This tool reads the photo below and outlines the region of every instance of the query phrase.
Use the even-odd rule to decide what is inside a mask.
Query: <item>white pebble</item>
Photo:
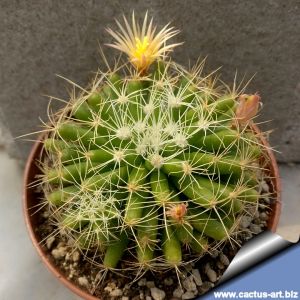
[[[80,253],[78,251],[74,251],[72,255],[72,258],[73,262],[78,262],[80,257]]]
[[[195,283],[193,279],[193,275],[191,275],[188,277],[184,280],[183,280],[182,284],[184,288],[188,291],[193,291],[197,290],[196,284]]]
[[[46,245],[48,249],[51,249],[52,245],[55,240],[55,237],[53,236],[49,236],[51,237],[47,238],[46,243]]]
[[[181,298],[183,294],[183,290],[179,285],[173,292],[173,296],[177,298]]]
[[[217,276],[216,272],[212,269],[211,268],[209,264],[206,264],[205,268],[205,272],[208,278],[211,282],[216,282],[217,280]]]
[[[87,278],[85,276],[83,277],[79,277],[78,280],[79,285],[86,287],[90,286],[89,285]]]
[[[202,284],[202,279],[200,273],[198,269],[194,269],[192,270],[193,278],[197,286],[201,286]]]
[[[211,269],[209,269],[206,274],[207,274],[208,277],[210,281],[214,283],[215,282],[217,281],[217,275],[215,271]]]
[[[52,253],[53,257],[56,259],[63,259],[61,258],[65,257],[67,248],[65,247],[58,247],[60,248],[53,249],[51,253]]]
[[[104,289],[104,291],[109,292],[109,293],[113,290],[112,287],[108,286],[107,285]]]
[[[123,296],[122,295],[123,293],[121,289],[117,288],[115,289],[110,292],[110,296],[115,297]]]
[[[149,290],[151,291],[151,295],[154,300],[161,300],[165,299],[165,297],[166,295],[164,291],[159,289],[155,287],[153,287]]]
[[[194,299],[196,295],[194,295],[196,294],[190,291],[185,292],[182,296],[182,298],[183,300],[188,299]]]

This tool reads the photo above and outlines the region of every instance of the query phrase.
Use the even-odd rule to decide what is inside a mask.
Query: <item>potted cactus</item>
[[[272,194],[278,200],[278,177],[276,163],[262,133],[258,130],[253,121],[260,107],[260,98],[258,94],[245,94],[243,89],[226,85],[213,74],[203,75],[203,61],[189,71],[166,56],[172,49],[181,44],[168,44],[169,39],[179,32],[167,25],[157,33],[152,21],[148,22],[147,13],[141,27],[132,15],[132,25],[124,18],[125,27],[118,23],[119,31],[108,30],[116,42],[108,45],[126,54],[129,59],[123,64],[118,64],[106,72],[98,72],[88,88],[78,88],[74,83],[74,92],[65,107],[50,117],[50,121],[35,146],[28,162],[25,178],[25,214],[32,238],[44,260],[56,275],[81,296],[88,299],[120,299],[127,296],[117,291],[113,296],[107,286],[107,280],[129,273],[137,279],[145,274],[156,279],[172,273],[177,280],[171,292],[151,286],[149,298],[158,299],[169,299],[182,284],[182,272],[198,262],[208,270],[205,258],[226,246],[237,251],[243,242],[241,220],[263,207],[266,215],[276,216],[267,223],[265,218],[262,228],[275,228],[278,217],[278,206],[270,205],[268,197]],[[76,256],[76,268],[90,266],[89,276],[77,278],[72,284],[72,276],[59,264],[67,248]],[[262,195],[261,180],[270,187]],[[193,293],[183,299],[195,298],[199,292],[198,287]],[[93,276],[95,280],[93,284],[84,280]],[[176,298],[184,297],[184,286]],[[38,206],[40,211],[35,214],[29,213]],[[64,245],[53,250],[53,245]]]

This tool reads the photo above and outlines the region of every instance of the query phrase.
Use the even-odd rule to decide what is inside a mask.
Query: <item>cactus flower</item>
[[[166,45],[166,43],[169,39],[178,34],[179,30],[173,30],[173,26],[168,28],[169,24],[165,25],[157,34],[156,27],[153,27],[152,22],[153,24],[152,18],[148,24],[148,16],[146,12],[142,27],[136,22],[134,12],[132,15],[132,26],[130,26],[126,18],[124,17],[125,26],[123,27],[117,20],[117,24],[121,32],[116,32],[109,28],[107,30],[112,37],[117,41],[113,44],[106,44],[127,54],[129,58],[129,60],[136,69],[141,72],[145,72],[156,59],[165,57],[166,53],[172,51],[172,49],[181,43]]]

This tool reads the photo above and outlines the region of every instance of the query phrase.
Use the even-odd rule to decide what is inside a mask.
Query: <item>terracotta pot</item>
[[[36,249],[42,260],[53,274],[66,286],[76,294],[85,299],[90,300],[100,299],[93,296],[74,283],[68,280],[65,276],[55,265],[49,254],[44,247],[41,246],[39,238],[36,231],[38,218],[37,214],[34,214],[34,208],[38,202],[38,196],[34,189],[29,187],[30,184],[35,181],[36,175],[40,174],[40,170],[37,166],[36,161],[41,157],[42,145],[41,141],[46,135],[42,135],[34,144],[26,164],[24,176],[23,197],[23,207],[25,220],[29,233],[31,239]],[[270,216],[268,224],[268,229],[275,232],[278,224],[281,208],[281,197],[280,199],[281,188],[278,167],[274,155],[270,149],[269,151],[269,143],[263,138],[261,138],[261,142],[266,146],[266,153],[269,158],[269,167],[268,165],[271,187],[271,192],[273,193],[276,200],[271,206],[272,210]],[[261,131],[255,126],[252,128],[258,133]]]

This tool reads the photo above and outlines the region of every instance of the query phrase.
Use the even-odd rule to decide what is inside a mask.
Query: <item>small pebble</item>
[[[164,283],[166,286],[170,286],[173,285],[174,282],[172,278],[170,277],[164,279]]]
[[[219,268],[217,269],[223,270],[225,267],[223,263],[219,261],[217,261],[216,266]]]
[[[138,281],[138,286],[142,286],[140,287],[145,286],[146,286],[147,280],[146,278],[143,278]]]
[[[110,286],[106,286],[104,289],[104,291],[109,292],[109,293],[113,290]]]
[[[47,248],[50,249],[51,249],[52,246],[54,241],[55,241],[55,237],[53,236],[49,236],[51,237],[47,238],[46,243]]]
[[[113,282],[109,282],[105,288],[104,287],[104,291],[106,291],[110,293],[112,291],[116,288],[116,284]]]
[[[219,251],[215,249],[213,249],[213,251],[212,249],[210,253],[209,253],[212,258],[217,258],[218,254],[219,256]]]
[[[144,292],[142,291],[140,291],[139,298],[142,300],[145,298]]]
[[[184,288],[188,291],[193,291],[197,290],[196,284],[195,283],[193,279],[193,275],[190,275],[190,276],[183,280],[182,284]]]
[[[261,227],[256,224],[251,224],[249,228],[252,233],[257,234],[261,232],[262,231]]]
[[[173,296],[179,298],[181,298],[184,292],[183,291],[181,287],[179,285],[173,292]]]
[[[74,251],[72,255],[72,258],[73,262],[78,262],[80,257],[80,253],[78,251]]]
[[[129,297],[127,296],[122,296],[121,300],[129,300]],[[146,298],[146,300],[147,300],[147,299]]]
[[[219,256],[220,261],[223,265],[227,266],[231,263],[230,262],[227,256],[223,253],[222,252]]]
[[[214,284],[210,282],[206,281],[205,281],[200,288],[202,293],[206,293],[208,291],[213,287],[214,287]]]
[[[165,297],[166,295],[164,291],[159,289],[155,287],[151,287],[153,288],[150,288],[152,298],[155,300],[161,300],[165,299]]]
[[[122,296],[123,293],[121,289],[117,288],[115,289],[110,292],[110,296],[113,297],[118,297]]]
[[[205,272],[208,278],[211,282],[216,282],[217,280],[217,276],[216,272],[212,269],[211,268],[209,264],[207,263],[205,266]]]
[[[146,296],[146,300],[152,300],[152,297],[148,296]]]
[[[263,213],[260,213],[260,218],[262,221],[266,221],[270,218],[269,217],[265,212],[261,212]]]
[[[61,259],[66,256],[67,250],[66,252],[67,248],[65,247],[59,247],[57,248],[52,250],[52,252],[51,252],[54,258],[57,259]]]
[[[267,225],[267,223],[265,221],[261,223],[260,226],[262,229],[266,227]]]
[[[89,285],[87,278],[85,276],[83,277],[79,277],[78,280],[79,285],[86,287],[90,286]]]
[[[189,291],[185,292],[182,296],[182,298],[183,300],[188,299],[194,299],[195,297],[195,293],[191,292],[192,291]]]
[[[155,288],[155,285],[154,281],[148,281],[147,280],[146,285],[149,289],[154,288]]]
[[[65,261],[69,261],[71,257],[69,252],[67,252],[65,256]]]
[[[269,186],[266,182],[266,181],[263,180],[260,184],[261,188],[263,193],[269,193]]]
[[[193,278],[197,286],[201,286],[202,284],[202,279],[200,273],[198,269],[193,269],[192,272]]]
[[[249,227],[251,223],[253,218],[249,216],[245,215],[241,217],[240,223],[240,227],[245,229]]]

